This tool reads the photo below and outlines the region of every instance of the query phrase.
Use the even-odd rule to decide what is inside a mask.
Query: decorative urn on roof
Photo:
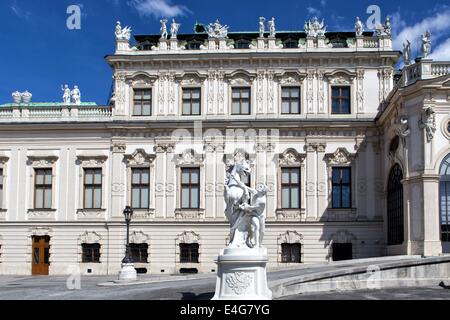
[[[13,103],[18,104],[20,104],[22,101],[22,96],[20,92],[16,91],[12,93]]]
[[[32,95],[30,92],[26,91],[22,93],[22,103],[29,104],[27,103],[31,103]]]

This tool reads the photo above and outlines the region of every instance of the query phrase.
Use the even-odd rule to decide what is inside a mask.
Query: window
[[[189,50],[200,50],[200,45],[201,47],[202,42],[198,41],[191,41],[187,43],[186,48]]]
[[[239,49],[249,49],[250,47],[250,42],[246,40],[240,40],[236,42],[236,48]]]
[[[93,244],[83,243],[82,246],[82,263],[100,263],[100,244]]]
[[[180,263],[199,263],[199,245],[196,243],[191,243],[189,244],[185,243],[181,243],[179,244],[180,250]]]
[[[182,115],[200,115],[201,113],[201,89],[199,88],[184,88],[183,90],[182,109]]]
[[[332,170],[332,208],[351,208],[351,167],[333,167]]]
[[[282,251],[281,262],[284,263],[301,263],[301,244],[297,243],[292,244],[288,243],[285,243],[281,244]]]
[[[442,162],[440,169],[440,214],[441,236],[441,241],[446,242],[450,242],[450,155],[447,155]]]
[[[281,200],[283,209],[300,209],[300,197],[301,193],[300,176],[300,168],[282,168],[281,171],[282,172],[281,177]]]
[[[35,180],[34,209],[51,209],[52,205],[52,169],[35,169]]]
[[[300,88],[298,87],[282,87],[282,114],[299,114],[300,112]]]
[[[351,260],[352,258],[352,243],[333,243],[332,246],[332,260],[334,261]]]
[[[129,243],[129,248],[132,260],[135,263],[148,263],[148,244],[144,243]]]
[[[402,244],[404,239],[403,208],[403,186],[401,182],[403,178],[403,174],[400,167],[397,163],[392,169],[389,176],[387,191],[387,223],[388,241],[388,245],[395,245]]]
[[[181,204],[183,209],[198,209],[199,207],[200,193],[199,195],[200,189],[200,168],[182,168],[181,187]]]
[[[132,208],[137,209],[149,209],[149,201],[150,179],[150,168],[132,168],[131,195],[131,200]]]
[[[233,88],[232,91],[232,114],[235,115],[243,115],[250,114],[251,110],[250,95],[250,88],[248,87],[240,87],[238,88]]]
[[[289,39],[285,41],[283,47],[286,48],[298,48],[299,46],[297,41],[292,39]]]
[[[335,86],[337,87],[332,87],[332,114],[350,114],[350,87],[348,86]]]
[[[1,210],[4,206],[3,201],[3,184],[4,182],[3,169],[0,169],[0,208]]]
[[[133,112],[133,116],[151,116],[152,94],[152,93],[151,89],[134,89],[134,99]]]
[[[89,168],[84,168],[84,209],[101,209],[102,203],[102,169],[97,168],[93,169]]]

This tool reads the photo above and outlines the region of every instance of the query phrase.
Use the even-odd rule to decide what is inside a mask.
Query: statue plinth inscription
[[[218,268],[215,296],[212,300],[270,300],[273,296],[267,285],[266,266],[268,261],[267,250],[261,246],[264,234],[266,214],[265,214],[267,186],[261,185],[256,189],[249,188],[242,182],[242,178],[250,173],[250,166],[246,160],[240,160],[229,166],[227,173],[227,180],[225,184],[224,196],[226,204],[225,214],[230,224],[230,243],[226,248],[222,249],[216,261]]]

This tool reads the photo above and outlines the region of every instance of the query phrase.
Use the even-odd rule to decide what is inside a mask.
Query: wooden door
[[[49,275],[49,261],[50,253],[49,255],[50,245],[50,236],[34,236],[32,239],[32,275]]]

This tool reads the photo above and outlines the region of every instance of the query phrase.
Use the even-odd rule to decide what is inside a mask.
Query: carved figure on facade
[[[176,22],[175,19],[172,19],[171,28],[170,33],[171,31],[171,39],[176,39],[178,34],[179,29],[181,25],[181,24]]]
[[[120,21],[117,21],[115,32],[116,40],[130,40],[131,36],[131,28],[128,26],[124,28],[121,27],[121,25]]]
[[[364,31],[364,26],[359,17],[356,17],[355,28],[356,37],[357,36],[362,36]]]
[[[404,65],[410,65],[411,63],[411,44],[409,40],[407,38],[405,43],[403,43],[403,57]]]
[[[436,130],[436,125],[435,112],[432,107],[427,107],[423,110],[421,119],[419,121],[419,126],[421,129],[425,129],[426,137],[428,142],[432,142],[431,141],[434,137]]]
[[[259,17],[259,37],[263,38],[264,37],[265,29],[265,21],[266,21],[265,17]]]
[[[426,31],[426,33],[422,35],[421,39],[422,41],[421,49],[422,57],[423,58],[427,58],[431,52],[431,35],[430,31]]]
[[[67,84],[62,87],[63,95],[63,102],[65,105],[69,105],[71,102],[71,91],[68,85]]]
[[[268,22],[269,36],[271,37],[275,37],[276,35],[275,19],[273,16]]]
[[[166,39],[168,38],[167,25],[167,19],[164,18],[160,20],[161,25],[160,29],[161,39]]]
[[[305,32],[309,38],[310,37],[324,36],[327,28],[324,24],[323,18],[321,22],[320,23],[317,17],[313,17],[310,21],[306,21],[304,26]]]

